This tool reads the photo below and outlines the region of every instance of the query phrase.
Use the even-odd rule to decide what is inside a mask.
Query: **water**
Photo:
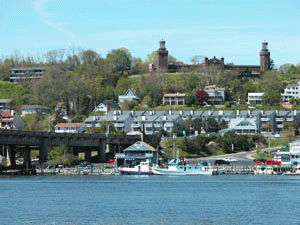
[[[299,206],[300,202],[300,177],[278,176],[241,176],[237,175],[229,176],[183,176],[177,177],[155,176],[111,176],[102,175],[98,176],[47,176],[0,178],[0,224],[78,224],[173,224],[300,224]]]

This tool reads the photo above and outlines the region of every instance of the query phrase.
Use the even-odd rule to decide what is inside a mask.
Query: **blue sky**
[[[0,32],[1,36],[0,47],[0,55],[11,55],[16,49],[23,54],[45,53],[50,50],[63,48],[67,49],[73,46],[80,47],[86,50],[91,49],[105,57],[109,51],[122,47],[128,48],[132,56],[146,59],[147,55],[158,48],[160,39],[165,39],[167,49],[171,55],[185,63],[191,63],[190,58],[195,55],[220,58],[225,57],[225,63],[233,63],[237,65],[258,65],[261,43],[265,40],[269,42],[269,49],[271,53],[271,57],[278,66],[285,63],[291,63],[296,64],[300,62],[300,1],[283,0],[187,0],[69,0],[0,0]]]

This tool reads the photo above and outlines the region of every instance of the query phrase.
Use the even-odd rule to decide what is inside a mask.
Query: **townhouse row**
[[[145,133],[150,135],[161,130],[163,130],[169,133],[175,128],[184,126],[184,121],[189,119],[193,120],[197,118],[202,120],[204,125],[209,118],[213,118],[219,123],[224,122],[228,125],[228,129],[234,130],[236,133],[243,134],[255,134],[267,131],[283,131],[285,122],[289,122],[292,126],[296,126],[300,121],[300,111],[293,110],[287,111],[266,110],[268,111],[258,110],[253,111],[249,110],[242,110],[232,111],[228,110],[210,111],[123,111],[117,110],[119,111],[111,111],[102,116],[90,116],[84,121],[85,127],[99,127],[104,123],[112,124],[118,131],[122,131],[128,134],[137,134],[143,129]]]

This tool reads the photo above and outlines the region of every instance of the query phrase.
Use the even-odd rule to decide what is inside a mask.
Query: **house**
[[[126,101],[134,101],[132,100],[139,102],[139,97],[136,96],[132,90],[128,89],[124,95],[122,96],[118,96],[118,104],[120,105]]]
[[[284,90],[284,93],[281,94],[281,97],[283,102],[287,102],[291,99],[293,98],[296,99],[300,98],[300,91],[299,89],[300,85],[300,81],[296,84],[288,84]]]
[[[257,122],[255,118],[236,118],[230,120],[229,127],[227,128],[234,130],[235,133],[240,134],[255,135],[259,133],[259,128],[257,124]]]
[[[246,104],[257,104],[261,105],[263,101],[263,99],[264,93],[248,93],[248,103]]]
[[[10,69],[10,76],[9,78],[12,83],[18,82],[22,82],[27,81],[38,79],[42,77],[44,73],[45,69],[46,68],[40,67],[24,67],[22,68],[14,68]]]
[[[99,104],[99,105],[95,107],[94,112],[101,111],[107,114],[109,111],[118,109],[120,108],[118,104],[115,101],[111,100],[105,100],[104,102]]]
[[[54,126],[55,130],[55,133],[81,133],[85,132],[86,128],[84,123],[59,123]]]
[[[207,102],[208,105],[224,105],[225,99],[225,88],[217,88],[216,85],[210,85],[212,86],[207,86],[203,89],[208,93],[209,96],[206,102]]]
[[[1,129],[16,130],[23,130],[24,126],[24,122],[22,118],[20,117],[18,113],[17,113],[13,110],[7,110],[5,111],[0,111],[0,127]]]
[[[134,144],[123,150],[123,153],[116,153],[115,156],[118,165],[124,164],[123,165],[123,166],[130,167],[130,166],[134,167],[136,165],[140,164],[141,161],[144,161],[148,159],[150,161],[150,165],[159,163],[158,162],[158,151],[147,143],[140,141],[139,141]]]
[[[24,105],[22,108],[22,116],[29,114],[34,114],[43,115],[50,114],[50,108],[46,107],[47,106],[37,105]]]
[[[12,100],[8,99],[0,99],[0,110],[9,110],[10,108],[10,107]]]
[[[185,105],[186,103],[186,94],[184,93],[180,93],[176,92],[178,93],[172,93],[164,94],[163,99],[163,104],[166,105]]]

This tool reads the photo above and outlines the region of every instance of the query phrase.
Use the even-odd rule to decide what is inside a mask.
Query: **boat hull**
[[[176,170],[161,169],[155,168],[157,169],[152,169],[153,173],[156,175],[167,175],[172,176],[189,175],[214,175],[213,171],[178,171],[180,170],[174,171]]]
[[[124,171],[120,170],[120,174],[123,175],[156,175],[151,171],[144,172],[140,171],[141,172],[135,171]]]

